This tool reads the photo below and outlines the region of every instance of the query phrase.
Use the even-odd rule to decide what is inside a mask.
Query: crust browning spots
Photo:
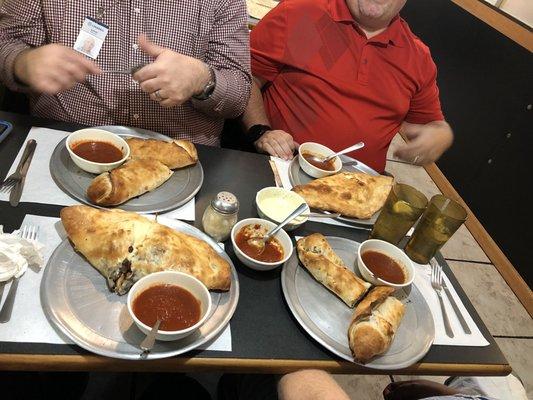
[[[317,186],[317,191],[321,193],[328,193],[332,192],[332,188],[330,186],[322,184],[321,184]]]
[[[342,199],[346,200],[350,200],[352,197],[351,193],[347,192],[344,192],[340,195]]]

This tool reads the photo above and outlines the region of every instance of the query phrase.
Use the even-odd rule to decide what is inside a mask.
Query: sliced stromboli
[[[299,239],[297,243],[297,248],[299,259],[304,266],[313,276],[318,281],[335,294],[350,307],[353,307],[358,300],[364,295],[371,285],[358,277],[354,273],[346,267],[341,259],[333,250],[323,235],[316,233],[309,236]]]
[[[107,280],[110,290],[122,295],[126,293],[133,284],[142,277],[154,272],[169,270],[179,271],[192,275],[204,283],[208,289],[228,290],[231,284],[230,277],[231,271],[229,263],[222,257],[207,243],[193,236],[181,233],[135,213],[126,212],[121,210],[101,210],[86,206],[64,207],[61,212],[61,219],[69,238],[76,248]]]
[[[87,196],[92,203],[107,206],[119,205],[134,197],[141,195],[158,187],[168,180],[173,173],[166,165],[155,159],[131,159],[121,166],[111,171],[99,175],[92,181],[87,190]]]
[[[390,296],[396,289],[390,287],[380,286],[371,290],[368,294],[358,305],[355,310],[348,332],[349,345],[355,360],[363,364],[368,362],[375,356],[384,353],[389,349],[398,328],[404,315],[405,307],[403,303],[394,297]]]
[[[154,139],[129,138],[125,140],[129,144],[131,158],[136,159],[140,159],[151,158],[156,159],[164,164],[171,169],[182,168],[194,164],[199,160],[195,146],[190,142],[183,140],[173,140],[168,142]]]

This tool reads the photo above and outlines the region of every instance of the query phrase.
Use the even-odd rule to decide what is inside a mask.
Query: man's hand
[[[294,151],[298,148],[298,143],[295,142],[290,134],[281,130],[272,130],[264,133],[254,144],[257,150],[260,152],[266,153],[283,159],[288,160],[292,159]]]
[[[426,165],[436,161],[451,145],[453,141],[453,134],[449,125],[444,121],[435,121],[424,125],[412,124],[404,122],[401,128],[401,132],[405,134],[409,141],[404,145],[400,147],[395,151],[394,155],[402,160],[419,165]]]
[[[96,74],[100,74],[101,70],[95,63],[71,48],[57,44],[50,44],[44,46],[24,51],[15,59],[14,69],[17,79],[28,86],[33,90],[40,93],[55,94],[72,88],[76,83],[85,81],[87,75]]]
[[[439,383],[426,380],[413,380],[409,381],[393,382],[386,387],[383,392],[383,396],[385,400],[413,400],[422,399],[435,396],[452,396],[461,393],[456,390]]]
[[[209,81],[210,77],[210,72],[208,66],[203,62],[195,58],[183,55],[168,49],[159,46],[149,41],[145,35],[140,35],[139,40],[140,48],[147,54],[154,58],[154,62],[144,67],[135,73],[132,77],[139,83],[142,90],[150,95],[151,99],[160,103],[161,106],[168,108],[180,105],[186,102],[194,95],[200,94]]]

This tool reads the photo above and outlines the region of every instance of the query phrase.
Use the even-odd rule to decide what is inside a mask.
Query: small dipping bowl
[[[277,226],[278,225],[265,219],[253,218],[249,218],[240,221],[234,226],[231,232],[231,239],[235,255],[243,264],[252,269],[259,271],[266,271],[274,269],[280,265],[284,264],[290,257],[293,251],[293,244],[288,234],[282,229],[274,236],[280,243],[283,247],[284,255],[283,259],[277,262],[271,262],[273,263],[259,261],[252,258],[245,254],[236,244],[236,237],[239,231],[245,226],[251,224],[258,224],[264,226],[268,231]]]
[[[301,204],[306,204],[305,200],[301,196],[294,192],[280,187],[266,187],[258,192],[255,200],[258,214],[262,218],[277,223],[281,222],[294,210]],[[309,218],[305,216],[298,216],[282,228],[287,231],[293,230],[305,223]],[[304,214],[308,214],[310,210],[308,206]]]
[[[104,172],[109,171],[119,166],[129,158],[130,154],[130,149],[126,141],[116,134],[100,129],[88,128],[73,132],[68,137],[66,141],[66,146],[70,156],[73,161],[78,167],[87,172],[95,174],[100,174]],[[71,147],[80,142],[86,142],[88,141],[95,141],[106,142],[113,145],[122,151],[123,157],[118,161],[110,163],[100,163],[87,160],[74,153]]]
[[[413,263],[403,251],[394,245],[384,241],[376,239],[370,239],[363,242],[359,247],[357,255],[357,265],[364,280],[374,285],[381,286],[390,286],[397,289],[407,287],[411,285],[415,276],[415,271]],[[373,272],[369,270],[362,259],[362,254],[366,251],[375,251],[386,255],[396,261],[403,270],[405,277],[405,282],[401,284],[396,284],[388,282],[377,277]]]
[[[212,305],[210,293],[205,285],[195,277],[178,271],[163,271],[150,274],[137,281],[131,288],[128,294],[127,301],[127,308],[131,317],[139,329],[145,334],[149,334],[152,328],[139,320],[133,311],[133,302],[140,293],[152,286],[163,284],[169,284],[178,286],[190,292],[200,303],[201,312],[199,321],[195,324],[185,329],[174,331],[167,331],[159,329],[156,335],[156,340],[167,341],[171,341],[181,339],[193,333],[201,327],[207,319],[210,314]]]
[[[335,174],[341,171],[342,167],[342,162],[339,157],[335,157],[334,162],[335,170],[331,171],[327,171],[319,168],[315,166],[310,163],[303,157],[302,153],[305,152],[311,153],[325,158],[336,153],[327,147],[317,143],[311,142],[307,142],[300,145],[298,151],[298,158],[300,166],[307,174],[315,178],[320,178]]]

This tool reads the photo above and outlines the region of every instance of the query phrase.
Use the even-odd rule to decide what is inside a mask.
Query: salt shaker
[[[202,219],[202,221],[204,232],[218,242],[226,240],[229,236],[233,227],[237,223],[238,217],[239,203],[235,195],[229,192],[219,192],[214,198],[204,212]]]

